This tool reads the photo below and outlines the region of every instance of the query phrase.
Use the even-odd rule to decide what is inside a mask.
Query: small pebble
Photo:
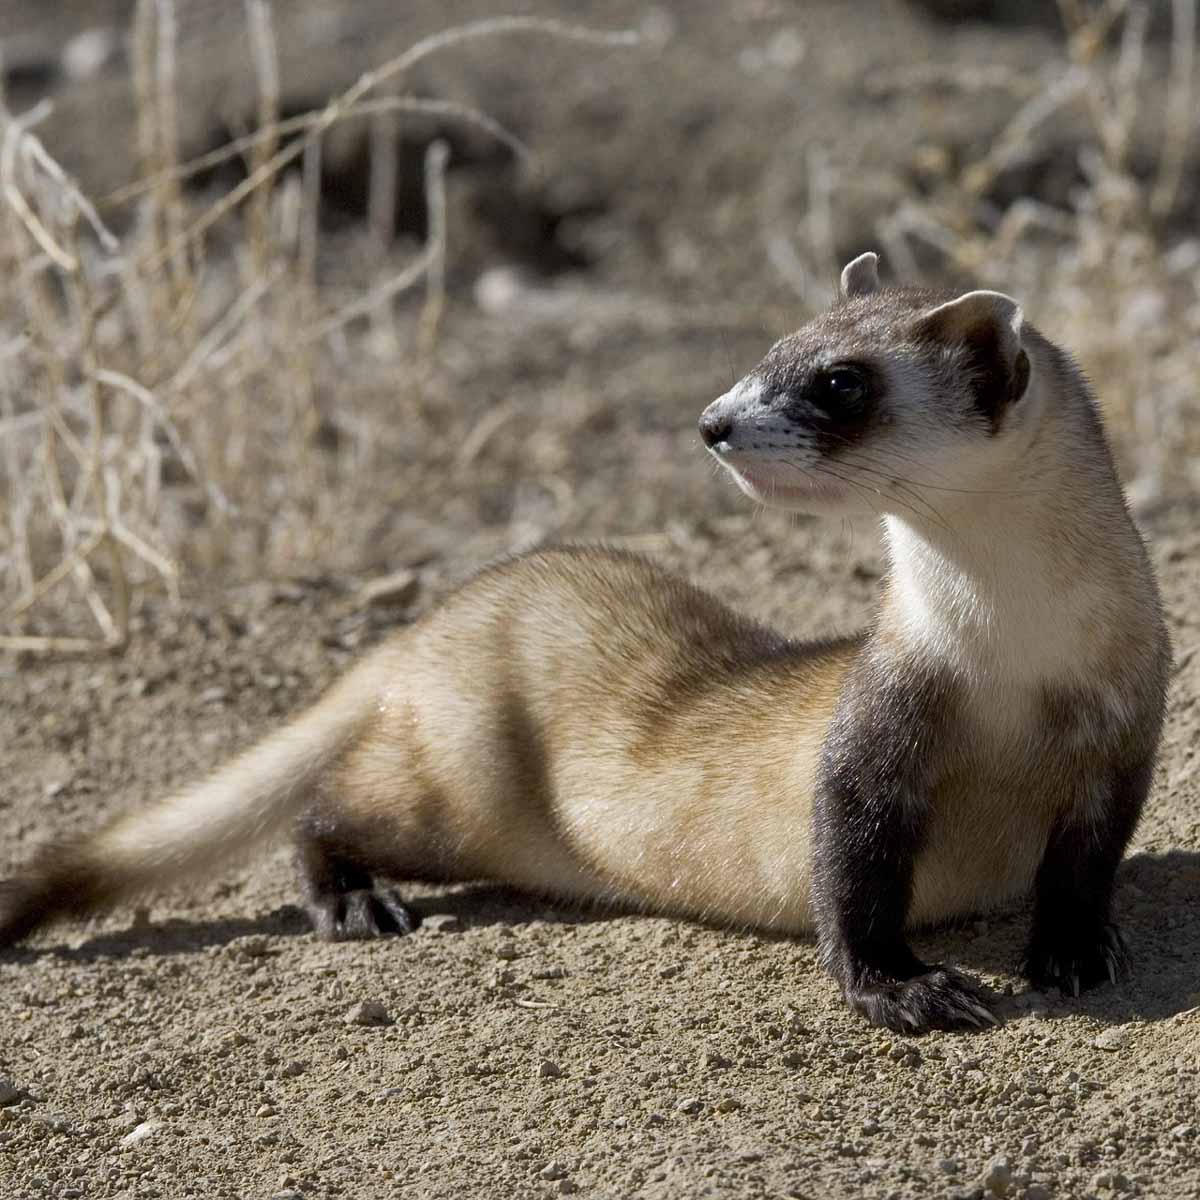
[[[710,1049],[704,1051],[701,1056],[701,1064],[705,1069],[714,1070],[726,1069],[732,1066],[731,1060],[725,1057],[715,1050]]]
[[[269,939],[264,935],[253,934],[235,938],[226,945],[225,953],[231,957],[252,960],[269,957],[272,953]]]
[[[129,1133],[120,1139],[120,1146],[127,1147],[138,1145],[151,1137],[160,1130],[161,1126],[160,1122],[153,1120],[148,1120],[139,1124]]]
[[[380,1027],[392,1024],[392,1019],[387,1009],[380,1003],[376,1001],[363,1001],[353,1006],[346,1014],[344,1020],[346,1024],[370,1027]]]
[[[943,1173],[949,1175],[954,1175],[958,1173],[960,1169],[959,1163],[955,1159],[946,1158],[938,1161],[937,1165],[939,1170]]]
[[[8,1080],[0,1078],[0,1107],[5,1107],[17,1104],[23,1097],[23,1093],[18,1089]]]
[[[464,929],[463,923],[457,915],[449,913],[439,913],[425,917],[422,923],[422,927],[427,933],[440,934],[458,933]]]
[[[994,1158],[983,1174],[981,1181],[986,1191],[993,1196],[1005,1197],[1009,1195],[1013,1184],[1013,1174],[1008,1159],[1003,1157]]]
[[[697,1097],[689,1097],[680,1101],[676,1107],[678,1111],[690,1115],[698,1114],[703,1109],[703,1102]]]
[[[723,1097],[716,1105],[717,1111],[723,1113],[730,1113],[740,1110],[742,1106],[739,1100],[733,1097]]]
[[[1130,1036],[1130,1032],[1128,1026],[1115,1026],[1104,1030],[1093,1040],[1092,1045],[1100,1049],[1111,1052],[1118,1051],[1128,1043]]]
[[[510,987],[516,984],[516,976],[512,969],[507,967],[499,967],[494,970],[489,981],[489,986],[493,988],[505,988]]]
[[[112,1120],[117,1129],[125,1130],[127,1132],[132,1130],[138,1126],[142,1121],[142,1117],[135,1108],[127,1106],[125,1110]]]

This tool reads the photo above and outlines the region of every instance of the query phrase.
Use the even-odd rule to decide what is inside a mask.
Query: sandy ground
[[[1137,964],[1129,980],[1075,1000],[1032,993],[1014,973],[1028,913],[1002,913],[918,941],[919,953],[968,966],[1001,996],[1002,1027],[983,1034],[897,1039],[852,1017],[815,965],[812,944],[634,915],[584,913],[490,888],[410,889],[426,923],[410,938],[331,946],[314,941],[295,902],[285,846],[202,886],[84,926],[61,926],[0,957],[0,1197],[628,1197],[1189,1197],[1200,1194],[1200,830],[1194,762],[1200,691],[1197,501],[1184,495],[1143,515],[1167,599],[1178,662],[1157,786],[1120,878],[1118,903]],[[1054,51],[1042,30],[937,30],[900,5],[742,4],[728,23],[722,6],[676,4],[652,9],[663,43],[653,69],[552,51],[533,72],[473,59],[463,74],[547,153],[546,177],[603,200],[574,230],[593,255],[591,269],[540,280],[502,309],[482,312],[471,296],[479,271],[507,261],[482,232],[460,266],[431,391],[472,429],[509,404],[478,446],[410,444],[382,396],[346,394],[379,433],[353,517],[317,559],[270,580],[250,557],[219,578],[195,573],[179,610],[155,594],[139,597],[134,642],[124,657],[58,664],[0,661],[0,874],[49,836],[82,830],[200,773],[311,699],[360,651],[422,611],[489,556],[542,539],[599,538],[642,550],[791,633],[831,634],[866,622],[881,566],[875,531],[752,513],[705,462],[693,430],[699,409],[801,314],[790,290],[768,266],[760,216],[772,172],[841,112],[845,134],[826,148],[843,166],[913,157],[915,116],[925,139],[957,147],[987,136],[999,117],[990,107],[864,96],[863,84],[904,52],[913,62],[947,50],[969,64],[1042,61]],[[420,588],[400,606],[364,609],[356,597],[361,580],[407,565]],[[86,178],[85,95],[67,94],[61,107],[78,115],[57,143]],[[857,187],[835,213],[837,258],[862,248]],[[645,5],[580,5],[598,23],[646,20]],[[437,5],[413,5],[412,28],[436,27]],[[339,70],[350,76],[371,47],[353,42]],[[445,465],[440,475],[411,474],[414,458]],[[457,3],[450,18],[489,9]]]

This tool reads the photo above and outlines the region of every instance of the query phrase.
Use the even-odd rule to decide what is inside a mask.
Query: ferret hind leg
[[[297,859],[306,908],[318,937],[328,941],[361,940],[413,932],[420,924],[420,916],[404,902],[394,887],[379,882],[368,867],[363,856],[354,853],[348,845],[309,826],[302,829],[298,840]]]

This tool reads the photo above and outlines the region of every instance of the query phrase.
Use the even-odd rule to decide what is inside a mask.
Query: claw
[[[384,930],[401,934],[413,933],[419,926],[420,922],[419,916],[402,901],[393,888],[378,888],[374,894],[375,901],[384,909],[394,926],[394,930]]]
[[[420,925],[420,916],[405,905],[393,889],[381,888],[376,890],[359,889],[326,897],[311,906],[314,924],[320,935],[327,940],[337,941],[370,939],[382,936],[410,933]]]
[[[904,1034],[919,1034],[934,1029],[983,1029],[1002,1023],[988,1006],[983,992],[968,978],[949,968],[935,966],[906,980],[876,980],[868,987],[846,987],[843,994],[851,1006],[874,1023]]]
[[[1098,931],[1094,939],[1083,940],[1066,947],[1055,947],[1062,953],[1061,957],[1035,944],[1031,948],[1025,963],[1025,973],[1037,987],[1056,987],[1067,997],[1079,997],[1082,992],[1104,982],[1118,983],[1128,967],[1128,955],[1119,928],[1109,925]]]
[[[985,1022],[994,1026],[999,1026],[1000,1022],[998,1018],[992,1011],[981,1004],[970,1003],[970,1008],[980,1019],[981,1028]]]

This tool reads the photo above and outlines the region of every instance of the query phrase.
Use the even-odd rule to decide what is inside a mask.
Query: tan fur
[[[1054,707],[1079,690],[1106,714],[1137,713],[1144,663],[1164,663],[1165,637],[1145,554],[1126,512],[1095,415],[1069,362],[1022,321],[1014,302],[983,292],[950,304],[939,294],[879,292],[873,255],[847,267],[844,302],[775,349],[782,362],[853,352],[888,378],[892,420],[836,460],[854,479],[853,504],[884,516],[891,566],[873,631],[831,644],[797,644],[730,611],[714,598],[634,556],[593,549],[544,552],[489,568],[424,619],[377,650],[317,706],[206,782],[145,813],[128,815],[60,860],[50,855],[0,916],[0,939],[16,937],[57,912],[82,911],[212,865],[305,812],[395,879],[493,879],[534,891],[785,931],[810,930],[812,807],[823,745],[848,672],[869,652],[883,662],[914,660],[947,673],[959,697],[943,725],[954,734],[931,749],[931,825],[917,864],[911,919],[920,923],[986,908],[1028,891],[1051,826],[1067,802],[1069,765],[1088,750],[1054,738]],[[961,323],[1003,301],[1014,353],[1032,359],[1031,393],[1003,437],[988,438],[958,413],[961,367],[954,357],[903,339],[924,310],[935,323]],[[797,498],[821,463],[799,439],[785,453],[754,447],[791,507],[830,508],[819,490],[808,505]],[[738,410],[758,402],[773,367],[712,405]],[[76,903],[66,898],[72,873],[95,881]],[[763,420],[764,438],[784,436]]]
[[[495,567],[451,598],[431,617],[377,653],[390,683],[356,701],[375,715],[329,779],[328,794],[343,820],[372,831],[373,849],[396,877],[491,878],[542,892],[584,899],[617,899],[648,908],[787,929],[807,929],[808,823],[817,756],[850,648],[803,649],[735,615],[710,597],[635,557],[594,550],[562,550]],[[738,710],[745,727],[728,737],[730,710]]]

